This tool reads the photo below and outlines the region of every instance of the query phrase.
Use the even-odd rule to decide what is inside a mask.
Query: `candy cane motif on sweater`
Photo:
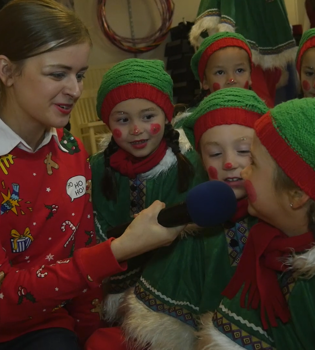
[[[64,247],[68,247],[67,246],[71,240],[74,240],[74,236],[76,231],[78,227],[79,226],[75,227],[70,221],[66,221],[62,224],[61,229],[64,233],[66,230],[66,226],[69,226],[73,232],[72,233],[71,235],[64,245]]]
[[[47,272],[41,273],[43,269],[45,266],[46,265],[42,265],[42,266],[39,270],[38,269],[36,273],[38,278],[43,278],[49,274]]]

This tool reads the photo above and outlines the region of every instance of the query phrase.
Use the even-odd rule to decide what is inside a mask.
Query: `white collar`
[[[16,147],[17,147],[25,151],[30,153],[34,153],[44,146],[49,143],[53,137],[61,150],[68,153],[68,151],[60,144],[56,128],[52,128],[48,131],[45,134],[44,140],[40,144],[35,151],[19,136],[7,125],[0,119],[0,156],[6,155],[12,151]]]

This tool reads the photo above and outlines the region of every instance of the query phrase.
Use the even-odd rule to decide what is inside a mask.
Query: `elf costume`
[[[261,221],[251,229],[242,257],[234,275],[222,293],[224,297],[216,311],[212,315],[211,304],[204,297],[200,306],[200,312],[205,314],[202,318],[203,327],[198,335],[199,339],[198,350],[207,346],[212,349],[247,349],[308,350],[314,347],[315,336],[314,327],[315,321],[314,302],[315,280],[315,261],[314,232],[307,232],[299,236],[288,237],[278,229]],[[313,200],[315,199],[314,169],[315,165],[312,149],[315,134],[314,123],[315,99],[305,98],[284,103],[276,107],[256,122],[255,129],[257,137],[287,176]]]
[[[198,47],[203,36],[211,35],[217,32],[236,32],[242,34],[249,43],[253,53],[252,87],[255,92],[266,102],[269,107],[273,107],[275,98],[276,86],[280,79],[281,75],[281,69],[286,69],[287,65],[294,62],[296,53],[296,44],[293,37],[286,10],[284,0],[201,0],[198,11],[196,20],[190,34],[190,41],[193,46]]]
[[[83,342],[100,324],[99,311],[102,294],[99,285],[104,277],[124,270],[126,266],[118,264],[110,249],[110,243],[80,250],[95,244],[94,226],[91,199],[91,175],[86,153],[81,143],[66,130],[53,129],[46,133],[44,140],[35,152],[0,119],[0,189],[1,195],[0,228],[0,274],[5,276],[0,286],[0,343],[9,341],[29,332],[49,328],[60,327],[75,331]]]
[[[158,199],[168,205],[176,204],[185,200],[186,192],[179,193],[177,189],[178,185],[178,176],[177,159],[172,149],[166,145],[165,139],[163,138],[158,150],[140,162],[132,157],[122,149],[118,149],[110,158],[110,164],[113,169],[118,186],[117,201],[109,200],[101,193],[100,188],[104,174],[104,152],[91,157],[93,192],[93,203],[95,215],[96,233],[99,241],[107,240],[106,233],[109,228],[131,221],[135,215]],[[172,92],[172,81],[170,77],[164,70],[162,61],[152,60],[128,59],[116,65],[104,75],[97,97],[97,108],[99,117],[107,124],[109,116],[113,108],[119,103],[126,100],[139,98],[148,100],[154,103],[164,111],[166,119],[170,122],[173,115]],[[107,285],[109,295],[106,299],[104,312],[106,320],[113,321],[116,317],[116,312],[123,292],[135,284],[139,277],[144,263],[151,254],[150,253],[131,259],[128,263],[128,270],[124,273],[112,277]],[[198,155],[192,148],[182,132],[181,133],[177,152],[181,151],[191,163],[195,171],[195,175],[190,184],[190,188],[208,179]],[[107,142],[112,137],[110,133]]]
[[[211,55],[215,53],[218,50],[229,47],[237,47],[245,50],[248,55],[251,66],[252,66],[252,55],[250,47],[245,38],[241,35],[237,33],[224,32],[220,32],[213,35],[205,39],[200,46],[197,51],[193,56],[191,60],[191,68],[193,72],[196,79],[202,84],[204,77],[207,63]],[[175,127],[181,128],[186,118],[194,111],[195,107],[189,109],[185,112],[176,116],[175,123]]]
[[[296,58],[296,68],[299,75],[300,77],[301,73],[301,68],[303,55],[305,54],[308,49],[313,48],[315,47],[315,29],[310,29],[305,32],[304,33],[301,39],[298,50]]]
[[[194,332],[198,327],[200,312],[200,305],[207,304],[208,310],[214,311],[222,298],[220,294],[234,273],[247,240],[249,230],[258,220],[247,214],[247,199],[240,199],[238,203],[237,212],[231,221],[215,227],[195,230],[195,237],[190,236],[173,243],[170,247],[160,248],[146,266],[141,277],[134,290],[129,291],[123,307],[124,315],[123,329],[127,339],[135,339],[140,348],[151,343],[150,349],[179,350],[193,349],[195,339]],[[229,88],[217,91],[204,99],[196,109],[185,121],[183,128],[191,144],[197,148],[202,134],[211,128],[221,125],[236,124],[252,128],[256,120],[268,110],[263,102],[254,92],[239,88]]]

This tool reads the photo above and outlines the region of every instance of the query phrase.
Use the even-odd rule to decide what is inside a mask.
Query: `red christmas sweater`
[[[7,154],[0,157],[0,272],[6,273],[0,289],[0,343],[8,341],[31,331],[53,327],[61,327],[76,331],[83,342],[99,325],[100,321],[98,310],[102,298],[100,284],[103,278],[125,270],[125,264],[120,265],[113,256],[109,241],[95,246],[95,239],[91,198],[91,175],[86,153],[83,146],[67,130],[57,130],[60,143],[68,152],[60,148],[54,137],[44,146],[34,153],[29,153],[17,147]]]

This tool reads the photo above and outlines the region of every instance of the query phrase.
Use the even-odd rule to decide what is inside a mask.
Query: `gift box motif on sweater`
[[[11,248],[13,253],[18,253],[26,251],[31,244],[34,239],[33,238],[30,232],[30,229],[27,227],[24,232],[25,233],[21,234],[16,230],[15,229],[11,230]]]

